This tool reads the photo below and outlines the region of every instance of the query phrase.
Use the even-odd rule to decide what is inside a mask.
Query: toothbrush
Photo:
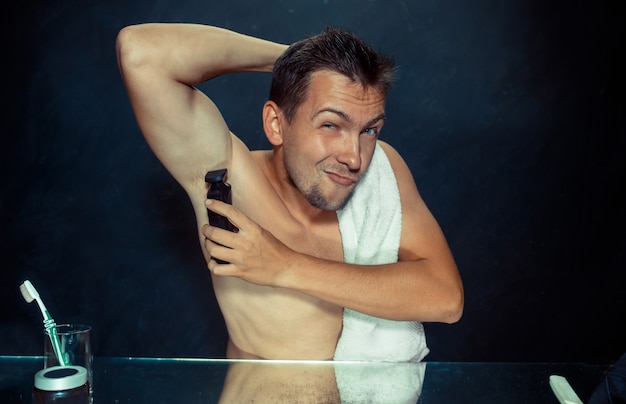
[[[37,291],[29,280],[25,280],[20,286],[20,290],[27,303],[30,303],[34,300],[36,300],[44,319],[43,318],[44,327],[48,332],[56,358],[60,366],[67,366],[67,362],[66,362],[63,354],[62,354],[60,342],[55,328],[56,324],[52,317],[46,308]]]

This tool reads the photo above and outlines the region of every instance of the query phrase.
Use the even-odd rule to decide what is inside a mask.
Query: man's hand
[[[285,272],[290,261],[289,257],[298,254],[281,242],[269,232],[250,219],[236,207],[217,200],[207,200],[206,204],[207,208],[227,218],[239,231],[235,233],[205,224],[201,229],[201,233],[205,238],[204,247],[212,258],[208,264],[208,268],[214,275],[223,276],[234,276],[255,284],[273,286],[279,286],[280,275]],[[227,264],[219,264],[213,257],[227,262]]]

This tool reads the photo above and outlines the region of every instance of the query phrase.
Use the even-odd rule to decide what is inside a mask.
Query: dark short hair
[[[391,86],[395,72],[395,66],[393,58],[375,51],[355,34],[333,27],[329,26],[323,32],[299,41],[291,45],[277,60],[274,66],[269,98],[276,103],[283,112],[288,122],[292,120],[298,108],[304,101],[309,88],[312,73],[321,70],[327,70],[337,72],[360,84],[365,88],[373,87],[386,95]]]

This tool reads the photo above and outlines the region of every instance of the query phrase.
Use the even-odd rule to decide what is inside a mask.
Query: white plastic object
[[[549,383],[555,395],[561,404],[584,404],[575,392],[565,377],[557,375],[551,375],[549,378]]]

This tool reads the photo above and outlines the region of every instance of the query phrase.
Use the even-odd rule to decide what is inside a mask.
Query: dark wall
[[[196,237],[193,213],[184,192],[154,158],[138,130],[117,69],[114,47],[117,30],[128,24],[151,21],[207,23],[287,43],[332,24],[357,32],[377,47],[395,56],[400,68],[399,79],[388,100],[388,120],[382,136],[404,154],[422,194],[446,233],[466,285],[465,317],[456,325],[427,324],[432,361],[613,361],[626,350],[625,233],[625,66],[619,59],[625,48],[623,2],[597,1],[419,1],[207,1],[63,0],[25,3],[4,24],[1,159],[2,192],[0,200],[2,259],[0,306],[0,355],[36,355],[41,353],[41,317],[37,308],[24,302],[17,287],[26,277],[34,283],[57,321],[92,323],[95,355],[222,357],[226,334]],[[260,111],[270,79],[263,74],[223,76],[201,88],[211,92],[233,130],[253,148],[267,148],[260,126]]]

